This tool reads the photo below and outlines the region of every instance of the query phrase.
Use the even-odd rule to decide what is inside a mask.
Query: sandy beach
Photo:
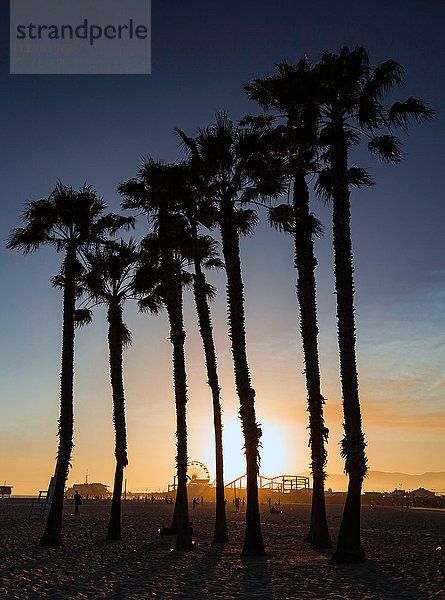
[[[43,529],[43,521],[26,521],[29,503],[23,499],[1,500],[0,509],[1,537],[0,598],[10,600],[64,599],[89,600],[93,599],[134,600],[153,598],[190,600],[205,598],[213,600],[263,599],[328,600],[420,600],[445,597],[445,512],[412,510],[388,507],[364,507],[362,517],[363,544],[368,558],[367,563],[356,565],[334,565],[329,562],[330,553],[311,550],[301,539],[308,526],[310,511],[309,505],[282,505],[283,514],[270,514],[267,505],[261,507],[264,538],[268,554],[265,558],[240,559],[244,527],[244,514],[229,503],[227,507],[231,543],[226,547],[211,546],[214,505],[209,503],[190,510],[196,544],[193,550],[187,553],[173,552],[174,538],[155,535],[157,528],[170,524],[173,506],[126,501],[123,507],[123,524],[124,540],[120,543],[104,542],[110,503],[106,501],[85,501],[81,508],[82,515],[74,517],[74,506],[66,502],[63,531],[64,547],[42,548],[36,546]],[[327,506],[331,532],[335,538],[341,518],[341,506]]]

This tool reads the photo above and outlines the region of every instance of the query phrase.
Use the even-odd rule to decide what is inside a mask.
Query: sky
[[[2,155],[0,262],[2,289],[0,304],[2,342],[0,346],[0,480],[13,486],[14,494],[29,494],[45,488],[54,469],[57,446],[62,300],[60,292],[51,287],[50,278],[57,272],[63,256],[48,248],[27,256],[4,248],[11,229],[18,226],[24,202],[49,196],[58,178],[72,187],[90,183],[115,212],[121,209],[116,185],[136,175],[143,155],[174,162],[183,155],[172,128],[179,127],[190,133],[213,122],[216,110],[227,110],[234,121],[259,109],[245,98],[242,84],[272,72],[282,59],[295,63],[305,54],[315,63],[323,51],[365,45],[374,66],[391,57],[405,67],[404,84],[393,98],[421,97],[438,111],[433,122],[413,126],[403,140],[404,162],[395,166],[384,165],[361,148],[354,153],[350,163],[368,168],[377,185],[352,193],[352,231],[356,288],[357,347],[361,403],[370,470],[409,472],[445,471],[445,377],[443,368],[445,323],[443,164],[444,98],[444,4],[438,0],[382,2],[316,1],[305,4],[289,0],[211,3],[152,2],[152,75],[9,75],[9,29],[7,3],[1,2],[0,129]],[[306,398],[295,286],[292,240],[270,229],[262,215],[254,237],[240,243],[245,287],[248,351],[258,419],[263,426],[262,475],[298,474],[309,469]],[[129,465],[126,470],[128,489],[136,491],[163,489],[173,480],[175,461],[175,430],[169,330],[165,315],[156,318],[138,314],[136,305],[127,304],[124,316],[134,336],[133,346],[125,352],[125,383],[127,406]],[[69,485],[87,480],[113,484],[114,446],[104,310],[96,310],[93,325],[76,333],[75,386],[75,434]],[[331,208],[312,198],[312,209],[325,226],[325,236],[316,243],[320,360],[326,420],[330,431],[328,473],[343,472],[338,443],[342,435],[342,414],[337,351],[331,224]],[[185,297],[187,371],[189,388],[188,417],[189,458],[204,462],[214,477],[211,401],[191,293]],[[212,308],[222,392],[226,482],[246,472],[226,321],[224,273],[209,276],[219,291]],[[147,232],[145,221],[138,221],[137,236]]]

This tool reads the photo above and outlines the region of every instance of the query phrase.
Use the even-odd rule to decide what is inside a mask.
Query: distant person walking
[[[79,506],[80,505],[82,504],[82,499],[78,491],[79,490],[76,490],[73,500],[75,507],[75,515],[80,515]]]

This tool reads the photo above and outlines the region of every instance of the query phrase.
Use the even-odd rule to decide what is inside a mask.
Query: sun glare
[[[274,476],[284,474],[289,468],[289,452],[287,451],[286,436],[286,432],[284,428],[275,423],[262,424],[262,430],[263,434],[261,440],[260,454],[261,458],[260,473],[266,476]],[[244,441],[240,421],[237,419],[231,419],[224,423],[223,436],[224,462],[224,478],[227,483],[246,473],[246,467],[244,451]],[[208,466],[213,473],[214,471],[214,462],[213,435],[209,440],[207,455],[212,457]]]

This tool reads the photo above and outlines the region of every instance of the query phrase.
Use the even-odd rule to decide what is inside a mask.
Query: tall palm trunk
[[[188,509],[187,484],[187,431],[186,420],[187,386],[184,345],[186,336],[183,321],[182,279],[180,267],[174,259],[170,241],[171,235],[168,226],[168,219],[164,211],[159,210],[159,232],[161,247],[161,257],[162,283],[164,298],[170,325],[170,340],[173,346],[173,373],[176,411],[177,437],[177,485],[174,512],[171,530],[177,534],[176,549],[191,549],[192,541]]]
[[[212,328],[210,308],[207,300],[205,275],[202,271],[199,255],[198,240],[196,227],[192,222],[193,249],[195,273],[194,282],[194,294],[198,317],[200,332],[205,354],[208,382],[212,393],[214,425],[216,470],[216,510],[213,543],[228,543],[228,533],[225,507],[223,461],[222,426],[220,398],[220,390],[218,378],[216,355]]]
[[[74,353],[75,321],[75,289],[76,267],[76,247],[72,244],[68,247],[64,263],[64,276],[65,280],[63,304],[63,322],[62,345],[60,409],[59,430],[59,443],[51,506],[44,532],[38,545],[45,546],[62,545],[61,533],[64,493],[68,472],[71,453],[73,445],[73,423],[74,419],[73,408]]]
[[[344,437],[342,441],[342,454],[345,459],[345,469],[349,476],[348,491],[339,534],[337,550],[331,559],[336,562],[358,562],[366,559],[360,543],[360,518],[361,490],[366,468],[365,443],[362,431],[355,347],[354,292],[351,237],[350,230],[350,194],[348,186],[348,169],[347,142],[341,121],[333,123],[333,142],[331,146],[331,165],[333,181],[333,235],[335,266],[335,283],[337,299],[338,339],[339,344],[340,364],[344,417]]]
[[[124,387],[123,382],[123,334],[122,307],[117,303],[110,303],[107,316],[109,324],[108,338],[109,352],[110,374],[113,398],[113,419],[115,430],[115,447],[116,465],[111,510],[107,534],[107,540],[121,540],[121,500],[122,494],[123,472],[128,463],[127,453],[126,432]]]
[[[324,424],[323,411],[324,400],[321,394],[318,349],[318,332],[316,302],[316,292],[315,269],[317,262],[314,254],[313,239],[313,224],[309,210],[309,193],[303,172],[299,171],[294,174],[293,206],[296,226],[295,237],[295,265],[297,269],[297,293],[300,309],[300,328],[303,345],[310,428],[310,441],[312,460],[313,488],[310,530],[306,539],[311,542],[311,546],[328,548],[332,545],[327,524],[324,490],[326,452],[324,444],[327,430]]]
[[[244,301],[239,248],[239,238],[236,226],[233,204],[230,199],[220,201],[220,225],[227,278],[228,317],[234,367],[236,387],[240,402],[240,414],[244,436],[247,471],[247,492],[246,525],[244,543],[242,552],[243,556],[259,556],[265,554],[261,528],[258,498],[258,481],[259,453],[258,448],[261,435],[261,429],[256,421],[254,401],[256,391],[252,388],[247,359],[245,327]]]
[[[176,410],[177,432],[177,477],[178,481],[173,521],[173,528],[177,534],[176,548],[181,549],[188,549],[192,547],[192,542],[188,510],[187,485],[187,438],[186,415],[187,392],[184,348],[185,334],[183,325],[182,302],[182,293],[180,276],[176,274],[174,299],[166,302],[171,331],[170,340],[173,346],[173,366]]]

